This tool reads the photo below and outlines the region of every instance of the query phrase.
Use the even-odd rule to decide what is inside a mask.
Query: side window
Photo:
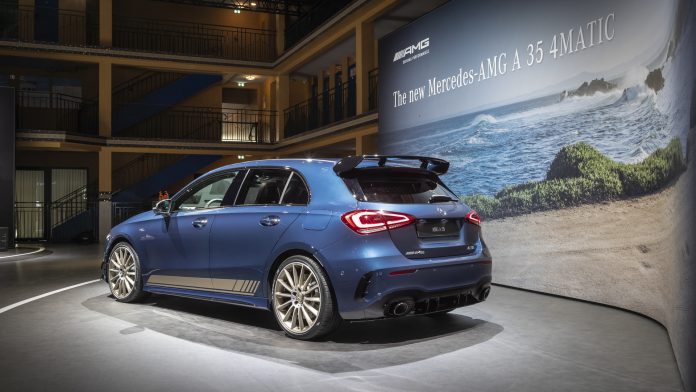
[[[235,205],[258,205],[279,204],[284,187],[291,173],[289,170],[279,169],[252,169],[249,172],[245,181],[240,190],[239,196]]]
[[[288,184],[285,192],[283,196],[282,204],[299,205],[307,205],[309,201],[309,193],[307,188],[304,182],[301,177],[297,173],[293,173]]]
[[[220,207],[223,203],[225,196],[238,173],[236,171],[220,177],[216,177],[211,180],[198,185],[197,188],[190,192],[181,199],[176,201],[174,210],[197,210],[215,208]]]

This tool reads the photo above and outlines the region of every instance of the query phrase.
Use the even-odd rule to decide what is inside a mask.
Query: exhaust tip
[[[490,287],[486,287],[482,289],[479,295],[479,301],[485,301],[488,297],[490,293]]]
[[[390,302],[386,307],[385,316],[390,317],[401,317],[406,315],[410,313],[414,308],[415,304],[413,298],[403,298]]]

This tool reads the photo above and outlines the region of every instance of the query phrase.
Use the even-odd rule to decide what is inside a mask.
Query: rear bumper
[[[388,309],[396,300],[405,299],[414,303],[410,314],[425,314],[470,305],[484,300],[491,285],[492,259],[484,243],[479,242],[475,251],[467,255],[428,259],[408,259],[386,241],[373,248],[374,241],[367,241],[345,253],[345,243],[333,253],[331,248],[323,249],[317,256],[322,262],[329,275],[336,297],[339,313],[344,320],[359,320],[389,317]]]
[[[347,301],[339,301],[339,311],[342,317],[349,320],[390,317],[389,310],[392,305],[401,301],[413,301],[413,310],[408,314],[426,314],[471,305],[485,300],[491,285],[491,261],[482,261],[435,267],[422,266],[412,273],[393,276],[387,271],[376,271],[369,273],[357,284],[351,305],[345,306]]]

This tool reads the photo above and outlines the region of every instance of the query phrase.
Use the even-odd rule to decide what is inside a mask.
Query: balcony
[[[14,40],[22,42],[51,43],[69,46],[97,46],[99,41],[98,13],[73,10],[59,9],[50,7],[19,5],[15,2],[0,1],[0,39],[5,40]]]
[[[114,15],[113,19],[112,48],[131,51],[248,61],[263,62],[272,62],[277,58],[276,49],[276,31],[258,29],[129,17]],[[71,10],[38,6],[28,6],[0,0],[0,40],[39,43],[45,43],[81,47],[100,47],[99,36],[99,13],[82,10]]]
[[[188,140],[231,143],[274,143],[276,138],[276,112],[268,110],[236,109],[228,109],[209,107],[184,107],[180,106],[169,109],[165,109],[151,117],[123,131],[119,136],[143,139],[178,140]],[[133,105],[142,107],[150,112],[153,108],[145,105]]]
[[[236,60],[267,62],[276,60],[275,31],[248,28],[232,27],[204,24],[115,16],[113,22],[113,48],[136,51],[207,57]]]
[[[64,94],[52,92],[19,90],[16,95],[16,121],[18,130],[52,130],[70,133],[97,134],[97,126],[98,110],[96,102]]]
[[[336,87],[295,105],[289,108],[284,111],[285,137],[289,137],[297,135],[334,123],[356,116],[355,82],[355,78]]]

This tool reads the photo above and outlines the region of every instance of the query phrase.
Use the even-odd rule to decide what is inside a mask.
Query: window
[[[236,205],[256,205],[279,204],[286,183],[292,171],[281,169],[254,169],[249,171],[246,179],[241,189],[237,200]]]
[[[230,189],[233,182],[239,172],[235,171],[221,176],[216,177],[199,185],[190,192],[177,201],[174,210],[197,210],[215,208],[228,204],[229,197],[226,198],[227,193]]]
[[[283,196],[282,204],[299,205],[307,205],[309,200],[309,193],[307,188],[305,184],[299,174],[293,173],[286,188],[286,190]]]
[[[361,173],[357,178],[357,182],[364,195],[364,201],[403,204],[421,204],[430,203],[432,196],[442,196],[446,198],[457,199],[440,181],[436,176],[427,174],[419,174],[407,172],[401,172],[394,170],[384,169]]]

